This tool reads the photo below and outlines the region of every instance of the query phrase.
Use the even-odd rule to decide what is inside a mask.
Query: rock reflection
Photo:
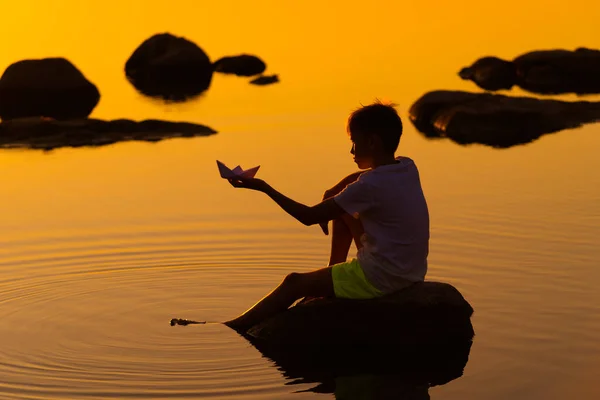
[[[208,136],[217,133],[212,128],[203,125],[184,122],[175,122],[156,120],[135,121],[123,119],[108,121],[96,119],[78,119],[63,121],[59,121],[48,118],[31,117],[11,120],[0,123],[0,148],[13,149],[28,149],[51,150],[63,147],[102,146],[124,141],[143,141],[154,142],[169,138],[182,137]]]
[[[446,384],[462,376],[469,357],[472,341],[465,341],[411,348],[404,351],[393,349],[376,352],[355,347],[350,347],[341,351],[334,351],[329,348],[315,348],[310,350],[302,347],[283,352],[280,348],[277,352],[248,336],[249,341],[267,358],[273,361],[290,385],[313,385],[308,389],[300,389],[295,392],[329,393],[334,394],[336,399],[388,399],[393,398],[409,400],[420,400],[429,399],[429,388]]]
[[[543,135],[577,127],[600,120],[600,102],[570,102],[523,97],[513,97],[488,93],[475,93],[456,91],[434,91],[425,94],[411,106],[409,113],[410,119],[419,132],[429,138],[446,138],[463,145],[476,143],[498,148],[506,148],[531,142]]]

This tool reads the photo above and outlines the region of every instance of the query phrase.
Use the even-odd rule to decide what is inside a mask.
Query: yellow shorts
[[[383,292],[374,287],[367,279],[357,259],[353,259],[349,261],[333,265],[332,268],[332,277],[334,290],[336,298],[359,299],[369,299],[383,296]]]

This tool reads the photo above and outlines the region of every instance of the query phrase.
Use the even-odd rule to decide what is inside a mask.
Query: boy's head
[[[372,104],[359,108],[350,115],[348,120],[347,129],[353,143],[351,153],[355,156],[355,160],[360,168],[372,168],[374,159],[383,159],[393,157],[398,146],[403,129],[402,122],[393,104],[385,104],[379,101],[377,101]]]

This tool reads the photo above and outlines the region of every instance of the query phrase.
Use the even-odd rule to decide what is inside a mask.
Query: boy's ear
[[[378,135],[374,134],[370,134],[372,135],[369,135],[368,143],[370,148],[373,149],[378,146],[381,145],[381,139]]]

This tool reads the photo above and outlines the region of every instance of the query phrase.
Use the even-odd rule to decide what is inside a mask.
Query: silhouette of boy
[[[272,198],[282,209],[305,225],[320,224],[325,234],[328,234],[328,221],[332,221],[332,239],[329,266],[307,273],[289,273],[279,286],[243,314],[225,324],[239,331],[244,331],[259,322],[285,310],[297,300],[304,297],[330,297],[360,299],[376,298],[404,288],[415,282],[423,281],[426,274],[429,236],[429,214],[416,165],[409,157],[395,156],[403,128],[401,120],[393,105],[376,102],[355,110],[349,117],[347,127],[352,143],[351,153],[361,171],[349,175],[332,188],[326,191],[322,202],[311,207],[299,203],[283,195],[261,179],[251,178],[228,179],[232,186],[260,191]],[[356,258],[346,261],[353,240],[358,250]]]

